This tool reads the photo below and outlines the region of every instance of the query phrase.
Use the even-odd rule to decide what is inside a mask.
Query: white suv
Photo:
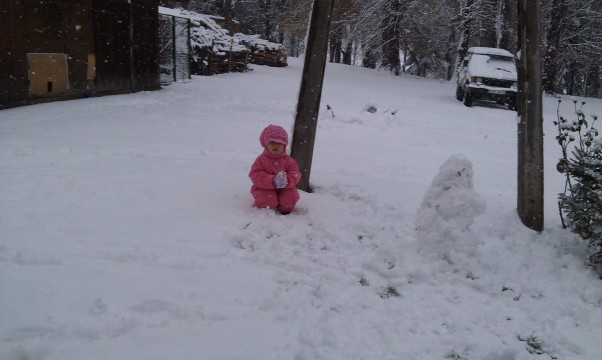
[[[468,107],[472,106],[473,101],[480,100],[493,101],[501,105],[507,105],[509,109],[516,110],[517,92],[517,74],[515,58],[511,53],[505,50],[501,49],[481,47],[472,47],[468,49],[468,53],[461,66],[458,70],[458,77],[456,93],[457,100],[462,101]]]

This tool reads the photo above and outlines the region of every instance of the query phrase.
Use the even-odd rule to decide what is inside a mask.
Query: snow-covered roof
[[[508,51],[503,49],[496,48],[480,47],[472,47],[468,49],[468,53],[473,53],[491,55],[497,55],[501,56],[514,57],[514,55]]]
[[[228,32],[227,30],[220,27],[213,19],[214,17],[207,15],[189,11],[182,9],[175,9],[167,8],[159,6],[159,14],[173,16],[188,19],[195,23],[199,22],[203,24],[207,28],[216,32],[227,34]]]
[[[184,13],[188,13],[189,12],[182,9],[175,9],[159,6],[158,9],[159,14],[186,18],[189,17]]]
[[[159,14],[164,15],[173,16],[192,20],[205,19],[209,19],[215,22],[215,20],[224,20],[225,18],[223,17],[212,15],[201,14],[194,12],[182,9],[175,9],[159,6]],[[235,20],[231,20],[235,23],[239,22]]]

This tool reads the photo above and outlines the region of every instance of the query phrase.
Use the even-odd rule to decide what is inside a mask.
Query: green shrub
[[[593,115],[589,124],[583,111],[584,101],[579,108],[574,99],[576,119],[570,120],[560,115],[558,110],[558,120],[553,122],[558,128],[557,140],[562,149],[562,156],[557,165],[557,170],[565,174],[566,179],[564,192],[559,194],[559,207],[562,224],[588,242],[593,251],[589,259],[590,263],[595,267],[602,268],[602,140],[594,126],[598,117]],[[561,100],[559,100],[559,110]]]

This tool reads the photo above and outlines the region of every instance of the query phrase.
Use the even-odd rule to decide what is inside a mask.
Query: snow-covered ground
[[[253,67],[253,72],[202,77],[158,91],[44,104],[0,111],[0,360],[90,360],[289,359],[293,360],[408,359],[520,360],[525,359],[602,359],[601,296],[599,277],[584,265],[587,244],[561,228],[555,199],[565,184],[554,168],[561,150],[554,140],[557,99],[545,98],[545,230],[539,234],[523,227],[516,214],[517,123],[513,112],[492,105],[467,108],[454,99],[454,84],[339,65],[328,65],[311,175],[315,193],[303,193],[295,213],[284,216],[251,207],[249,166],[261,152],[258,135],[271,122],[292,130],[302,67],[300,59],[290,59],[288,68]],[[602,100],[587,99],[586,112],[602,114]],[[561,112],[570,116],[573,104],[565,100]],[[455,170],[462,174],[461,182],[452,178]],[[376,114],[364,111],[370,105],[377,108]]]

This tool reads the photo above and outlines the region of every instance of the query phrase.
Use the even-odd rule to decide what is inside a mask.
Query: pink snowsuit
[[[283,213],[288,213],[292,211],[300,198],[299,192],[296,187],[301,178],[301,174],[295,160],[285,153],[274,155],[269,152],[266,147],[269,142],[273,141],[285,144],[285,146],[288,142],[288,137],[285,130],[278,126],[274,125],[270,125],[261,133],[260,142],[264,148],[264,152],[259,156],[253,164],[249,176],[253,183],[251,190],[252,195],[255,199],[255,206],[259,208],[268,208],[277,209]],[[278,190],[274,184],[274,177],[281,171],[286,172],[288,185],[284,188]]]

